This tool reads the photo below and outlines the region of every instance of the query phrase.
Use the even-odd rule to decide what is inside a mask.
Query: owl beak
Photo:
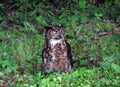
[[[60,38],[64,38],[64,36],[62,35],[57,36]]]

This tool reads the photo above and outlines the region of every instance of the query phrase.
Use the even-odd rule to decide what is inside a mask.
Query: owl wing
[[[73,61],[72,57],[71,48],[70,44],[66,42],[67,49],[67,53],[70,60],[71,65],[73,66]]]
[[[46,46],[45,46],[42,51],[42,62],[45,63],[46,59]]]

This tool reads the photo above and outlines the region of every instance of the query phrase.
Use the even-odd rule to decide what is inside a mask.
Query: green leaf
[[[0,21],[3,20],[3,19],[0,15]]]
[[[8,54],[9,53],[5,52],[3,53],[4,57],[8,56]]]
[[[3,60],[5,61],[1,61],[0,64],[1,64],[3,68],[6,68],[4,67],[9,65],[9,61],[7,60]]]
[[[86,5],[86,0],[81,0],[79,3],[80,8],[83,10],[85,9]]]
[[[114,63],[112,63],[111,66],[117,73],[120,73],[120,66]]]
[[[104,15],[102,14],[95,13],[96,18],[99,19]]]
[[[42,25],[48,25],[46,21],[44,20],[42,16],[40,16],[36,18],[37,22],[41,24]]]
[[[88,19],[88,17],[84,15],[81,17],[81,19],[82,23],[86,23]]]

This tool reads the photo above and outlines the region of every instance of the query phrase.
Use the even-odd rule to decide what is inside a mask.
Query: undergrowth
[[[120,42],[119,38],[120,38],[119,18],[120,18],[118,10],[120,4],[118,0],[113,3],[118,5],[112,7],[112,2],[105,2],[103,6],[99,7],[90,3],[89,4],[84,0],[79,1],[75,0],[69,1],[60,1],[58,0],[51,3],[49,0],[48,2],[42,1],[41,4],[38,0],[29,2],[29,0],[19,0],[13,3],[13,8],[10,4],[4,3],[0,4],[1,9],[0,18],[0,87],[119,87],[120,85]],[[44,48],[45,40],[44,26],[52,25],[56,25],[63,24],[63,29],[65,33],[67,41],[71,44],[72,50],[73,59],[80,62],[74,64],[74,71],[71,73],[61,73],[63,74],[55,73],[51,73],[45,76],[41,73],[41,67],[42,59],[41,57],[43,46]],[[56,5],[59,1],[59,6]],[[8,7],[4,7],[7,4]]]

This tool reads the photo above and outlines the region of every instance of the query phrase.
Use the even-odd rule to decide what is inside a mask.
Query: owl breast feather
[[[55,45],[61,42],[61,38],[60,40],[51,39],[50,42],[51,47],[54,48]]]

